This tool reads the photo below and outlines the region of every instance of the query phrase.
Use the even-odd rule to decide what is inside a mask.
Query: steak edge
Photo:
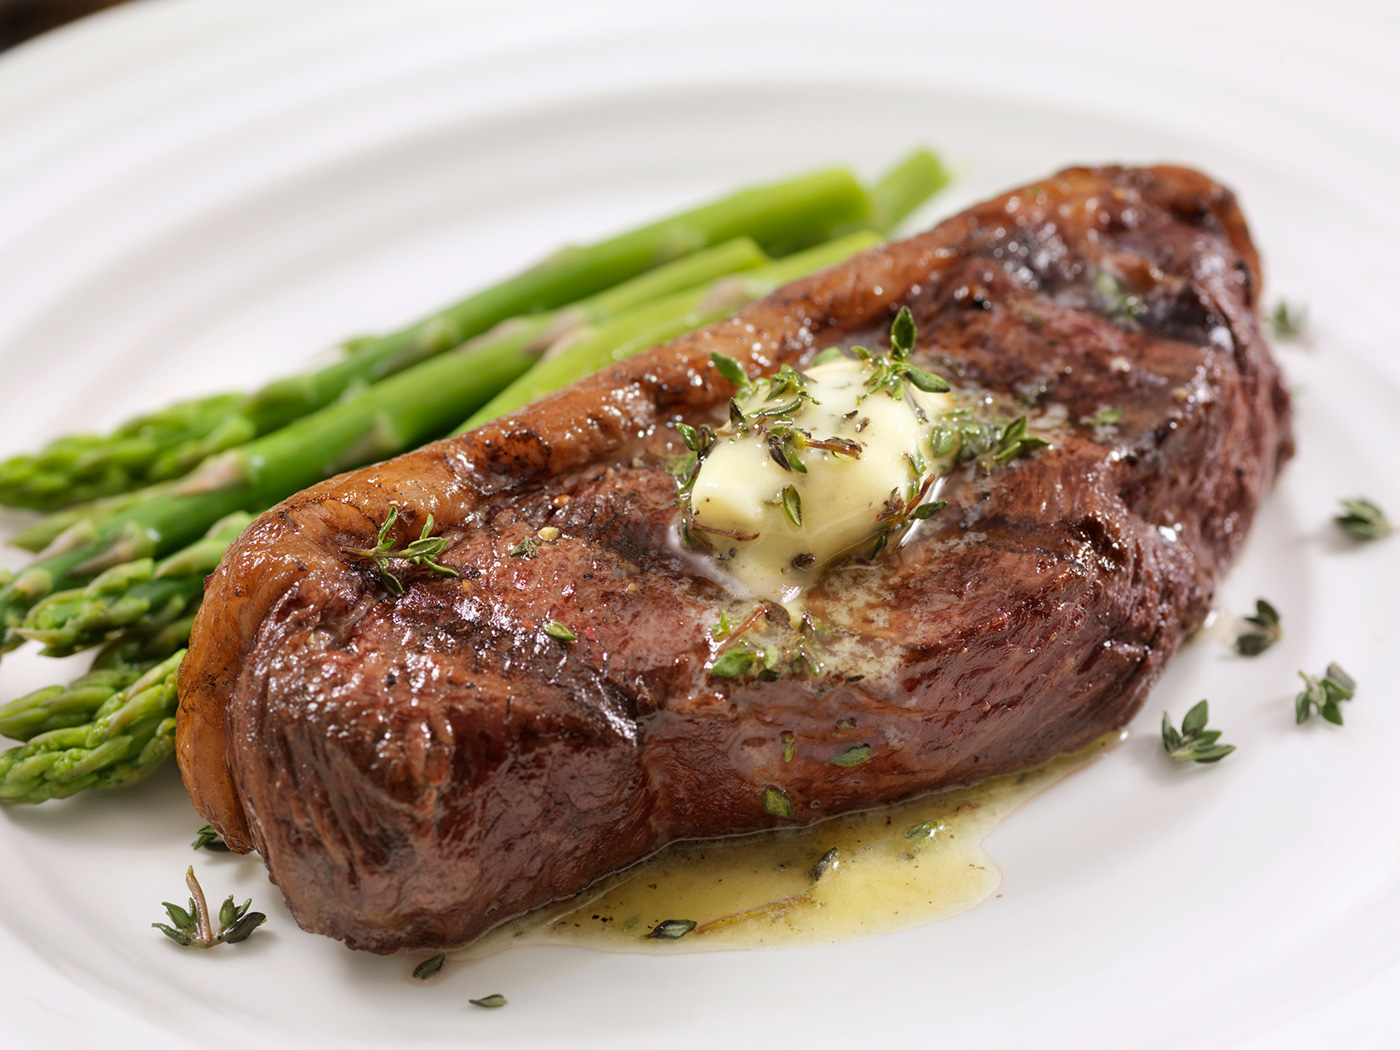
[[[507,918],[566,897],[674,840],[795,825],[1032,765],[1128,723],[1183,638],[1205,618],[1216,585],[1292,446],[1289,401],[1258,327],[1259,262],[1233,195],[1201,173],[1168,167],[1072,169],[974,207],[917,237],[877,249],[783,289],[732,318],[637,356],[475,431],[307,489],[255,520],[209,579],[179,683],[178,764],[196,807],[235,850],[258,850],[300,925],[375,952],[460,945]],[[713,678],[706,672],[722,645],[710,632],[723,612],[743,620],[756,606],[728,592],[675,540],[674,422],[711,420],[734,392],[709,363],[712,350],[737,358],[751,374],[804,363],[828,344],[887,347],[889,322],[907,304],[918,323],[916,362],[1035,421],[1053,446],[990,472],[964,468],[944,485],[949,507],[875,564],[836,567],[808,594],[807,607],[822,629],[822,674],[789,674],[772,681]],[[431,513],[457,578],[408,567],[396,596],[352,549],[369,548],[393,504],[397,546],[415,538]],[[547,526],[559,531],[531,557],[509,552]],[[830,759],[863,743],[872,757],[854,768]],[[793,816],[768,813],[766,789],[782,791]],[[759,621],[771,638],[791,629],[776,615]],[[555,620],[579,639],[567,644],[544,631]],[[1113,427],[1090,421],[1109,407],[1123,412]]]

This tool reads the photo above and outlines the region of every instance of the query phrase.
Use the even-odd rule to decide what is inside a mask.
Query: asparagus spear
[[[870,191],[871,220],[876,228],[888,234],[930,197],[947,185],[950,177],[939,156],[925,149],[918,149],[911,153],[877,181]]]
[[[116,693],[127,688],[142,674],[134,668],[95,669],[66,686],[55,685],[41,689],[0,706],[0,733],[16,740],[27,741],[38,735],[52,731],[92,723],[97,710]]]
[[[42,598],[121,563],[171,552],[201,536],[214,522],[237,510],[260,510],[295,491],[347,467],[391,455],[438,434],[527,369],[534,357],[520,341],[507,339],[442,356],[362,391],[269,435],[209,460],[164,497],[143,503],[110,517],[68,547],[50,552],[0,591],[0,649],[13,648],[23,640],[17,631],[27,610]]]
[[[91,723],[50,730],[31,737],[25,744],[0,754],[0,803],[34,803],[65,797],[87,789],[110,789],[133,783],[150,774],[173,753],[176,697],[176,674],[185,650],[181,650],[102,703]]]
[[[145,500],[156,498],[172,489],[172,482],[129,491],[74,505],[47,515],[37,522],[11,537],[7,541],[10,545],[36,553],[43,551],[71,529],[77,532],[90,529],[92,524],[138,505]]]
[[[584,337],[596,327],[622,313],[669,294],[699,285],[718,277],[760,266],[769,260],[753,241],[743,236],[672,262],[559,310],[508,320],[470,342],[472,347],[509,344],[526,351],[537,351]],[[96,527],[147,501],[165,497],[175,488],[172,482],[55,512],[10,540],[12,544],[37,552],[53,547],[53,554],[69,544],[93,542]]]
[[[140,780],[173,751],[174,713],[177,700],[172,683],[183,649],[122,692],[113,694],[100,708],[92,725],[73,725],[32,736],[27,744],[0,755],[0,802],[31,803],[66,796],[88,788],[102,789]],[[730,313],[738,301],[747,301],[806,273],[841,260],[879,240],[869,233],[844,238],[741,276],[725,278],[705,289],[667,298],[667,311],[654,304],[642,307],[536,368],[549,366],[550,381],[561,385],[592,369],[701,324],[705,319]],[[410,379],[412,372],[374,388],[370,392]],[[440,360],[447,361],[471,355],[469,351]],[[420,372],[441,362],[433,362],[413,371]],[[631,315],[636,324],[622,323]],[[42,708],[43,699],[30,706]]]
[[[238,510],[215,524],[204,538],[158,563],[149,557],[117,565],[101,574],[84,588],[58,592],[39,602],[30,610],[17,634],[45,645],[41,655],[62,657],[101,643],[114,632],[139,624],[148,630],[175,622],[192,612],[202,598],[204,577],[215,568],[225,549],[251,523],[252,515]]]
[[[706,323],[713,321],[797,278],[836,263],[880,242],[879,236],[870,232],[852,234],[744,274],[725,279],[709,287],[675,294],[617,319],[589,338],[544,361],[493,398],[458,429],[460,434],[594,371]]]
[[[158,476],[150,467],[171,447],[203,445],[213,452],[256,435],[236,428],[243,394],[222,394],[177,403],[157,412],[137,417],[117,427],[109,435],[75,434],[56,439],[38,453],[12,457],[0,463],[0,503],[43,510],[86,501],[129,489],[147,477]]]
[[[60,439],[41,452],[0,462],[0,503],[49,510],[181,475],[208,456],[239,445],[331,404],[356,383],[374,382],[447,351],[509,318],[554,308],[608,288],[666,262],[740,236],[749,236],[765,248],[802,246],[823,241],[839,224],[864,221],[870,213],[866,194],[850,171],[833,169],[770,185],[752,188],[591,245],[564,249],[515,277],[466,298],[399,332],[350,342],[342,359],[317,371],[276,380],[250,395],[222,394],[183,403],[129,422],[107,437],[84,435]]]

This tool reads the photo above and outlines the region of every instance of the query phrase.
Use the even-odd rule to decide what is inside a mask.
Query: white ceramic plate
[[[6,1046],[104,1045],[646,1047],[923,1044],[998,1047],[1383,1047],[1400,1039],[1389,1001],[1400,989],[1400,708],[1394,703],[1400,540],[1354,549],[1328,523],[1337,498],[1364,492],[1400,514],[1397,210],[1392,186],[1400,148],[1397,18],[1383,5],[1178,4],[1141,14],[1083,1],[986,9],[878,2],[832,9],[757,0],[688,5],[206,0],[133,5],[0,57],[0,453],[79,426],[100,427],[177,395],[258,382],[347,333],[392,326],[557,245],[612,230],[738,183],[847,160],[872,174],[915,142],[941,147],[962,176],[923,219],[1075,161],[1174,159],[1206,168],[1238,189],[1268,261],[1270,292],[1307,300],[1313,324],[1309,345],[1279,350],[1296,391],[1300,450],[1220,596],[1223,610],[1242,613],[1262,593],[1284,610],[1286,641],[1258,661],[1240,661],[1212,636],[1188,647],[1153,694],[1126,746],[1017,814],[989,843],[1006,876],[1000,896],[958,919],[892,936],[811,950],[654,957],[534,947],[459,966],[432,987],[409,981],[405,961],[359,955],[295,929],[255,860],[188,852],[197,819],[172,772],[128,792],[0,814],[0,1005]],[[211,893],[251,895],[272,921],[243,947],[202,954],[180,951],[149,929],[193,858]],[[1201,695],[1239,751],[1218,767],[1176,769],[1161,756],[1156,724],[1164,707],[1179,717]],[[1291,724],[1296,668],[1318,669],[1337,659],[1362,683],[1343,728]],[[19,653],[0,666],[0,697],[79,672]],[[499,990],[510,1007],[478,1011],[465,1000]]]

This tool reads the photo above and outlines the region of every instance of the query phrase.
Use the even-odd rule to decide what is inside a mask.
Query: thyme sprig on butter
[[[1299,674],[1306,686],[1295,698],[1295,716],[1297,724],[1304,724],[1316,711],[1325,720],[1339,726],[1344,723],[1340,704],[1354,697],[1357,686],[1356,682],[1337,663],[1330,663],[1321,677],[1316,677],[1299,670]]]
[[[952,387],[941,377],[909,362],[916,340],[916,326],[910,309],[905,305],[899,312],[891,326],[890,335],[891,348],[887,354],[877,356],[863,346],[852,347],[852,352],[861,362],[868,365],[871,373],[865,380],[866,391],[857,402],[882,391],[896,401],[905,399],[905,383],[927,393],[947,393]]]
[[[1207,729],[1208,717],[1208,701],[1203,699],[1191,708],[1184,717],[1180,732],[1173,726],[1167,712],[1163,713],[1161,730],[1164,749],[1170,758],[1179,761],[1192,761],[1205,764],[1218,762],[1236,749],[1233,745],[1218,744],[1223,731]]]
[[[1340,501],[1344,512],[1333,519],[1337,525],[1351,538],[1361,541],[1369,541],[1383,538],[1391,534],[1393,527],[1380,507],[1368,499],[1359,497],[1352,499],[1344,499]]]
[[[266,921],[266,914],[250,911],[251,899],[237,906],[231,894],[221,905],[217,915],[218,927],[216,932],[204,893],[191,866],[187,870],[185,881],[191,895],[186,909],[169,902],[162,902],[171,923],[151,923],[153,927],[181,946],[208,949],[220,944],[232,944],[245,940]]]
[[[1280,616],[1274,606],[1265,599],[1261,598],[1256,601],[1255,615],[1243,617],[1243,622],[1249,625],[1249,629],[1242,631],[1236,638],[1233,644],[1234,651],[1240,655],[1251,657],[1261,654],[1281,639],[1282,633]]]
[[[378,531],[376,546],[367,549],[345,548],[345,553],[372,560],[385,586],[397,596],[403,593],[403,584],[389,569],[391,562],[400,561],[430,569],[442,575],[455,577],[459,575],[457,571],[436,561],[445,551],[451,542],[446,536],[433,537],[434,517],[429,513],[420,536],[400,550],[395,549],[389,534],[398,518],[399,510],[398,505],[391,505],[389,513]]]

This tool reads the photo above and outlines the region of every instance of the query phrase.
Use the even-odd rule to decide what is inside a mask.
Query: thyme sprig
[[[1243,617],[1244,623],[1249,624],[1251,628],[1241,632],[1234,641],[1233,648],[1239,655],[1251,657],[1261,654],[1281,639],[1282,635],[1280,616],[1274,606],[1265,599],[1261,598],[1256,601],[1255,615]]]
[[[1379,539],[1391,534],[1393,527],[1380,507],[1368,499],[1359,497],[1352,499],[1344,499],[1340,501],[1344,512],[1334,518],[1335,523],[1351,538],[1361,541],[1369,541]]]
[[[372,560],[385,586],[397,596],[403,593],[403,583],[389,570],[390,562],[401,561],[430,569],[442,575],[455,577],[460,574],[455,570],[436,561],[445,551],[451,542],[446,536],[432,537],[434,515],[428,514],[420,537],[399,550],[395,550],[389,534],[399,515],[399,507],[395,504],[391,508],[377,534],[375,547],[366,549],[344,548],[345,553]]]
[[[247,939],[268,918],[263,913],[250,911],[251,899],[238,906],[231,895],[221,904],[217,917],[219,926],[216,932],[204,893],[191,866],[187,870],[185,881],[191,895],[186,909],[169,902],[162,902],[171,924],[157,922],[150,924],[181,946],[208,949],[220,944],[237,943]]]
[[[1179,761],[1192,761],[1205,764],[1218,762],[1236,749],[1233,745],[1217,744],[1223,731],[1207,729],[1208,717],[1208,701],[1203,699],[1191,708],[1184,717],[1180,732],[1173,726],[1167,712],[1163,713],[1161,730],[1164,749],[1170,758]]]
[[[910,384],[922,391],[930,393],[946,393],[952,388],[942,377],[910,363],[910,358],[916,342],[916,326],[910,309],[905,305],[899,312],[891,326],[890,334],[891,350],[885,355],[875,355],[865,347],[857,346],[851,349],[857,359],[870,366],[871,373],[865,381],[866,392],[857,400],[858,404],[867,397],[882,392],[897,401],[905,399],[905,383]]]
[[[1357,686],[1356,682],[1337,663],[1330,663],[1321,677],[1315,677],[1299,670],[1299,674],[1306,686],[1295,698],[1295,722],[1300,725],[1309,720],[1315,710],[1325,720],[1339,726],[1344,723],[1340,704],[1354,697]]]

